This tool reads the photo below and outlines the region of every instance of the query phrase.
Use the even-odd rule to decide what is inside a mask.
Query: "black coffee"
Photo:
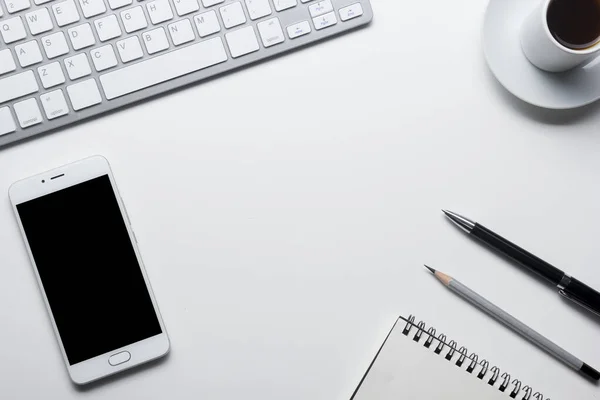
[[[547,21],[549,29],[554,38],[562,45],[571,49],[580,50],[588,48],[594,45],[600,41],[600,0],[552,0],[549,6],[547,14]]]

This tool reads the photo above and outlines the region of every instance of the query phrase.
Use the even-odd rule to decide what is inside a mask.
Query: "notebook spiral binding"
[[[474,353],[468,354],[467,348],[463,346],[459,348],[457,343],[453,340],[447,341],[447,336],[441,333],[436,336],[436,329],[432,327],[427,328],[425,323],[422,321],[415,323],[415,316],[410,315],[402,333],[409,338],[413,329],[417,329],[412,338],[412,340],[430,349],[435,338],[438,344],[433,348],[433,352],[451,362],[455,359],[454,363],[458,367],[462,367],[467,364],[465,371],[475,376],[483,382],[489,374],[488,385],[495,387],[500,391],[508,394],[510,398],[521,400],[528,400],[532,399],[540,400],[544,400],[544,396],[539,392],[535,392],[532,396],[533,390],[529,385],[522,386],[522,382],[516,378],[511,381],[511,376],[508,372],[503,372],[496,366],[490,367],[490,363],[484,359],[479,360],[478,354]],[[424,334],[428,337],[422,342]],[[500,386],[494,386],[501,380]],[[474,373],[479,365],[480,369]],[[524,397],[517,397],[522,393]],[[512,390],[507,391],[510,385]],[[447,352],[443,349],[447,347]]]

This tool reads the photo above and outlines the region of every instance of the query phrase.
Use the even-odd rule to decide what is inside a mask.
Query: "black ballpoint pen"
[[[600,316],[600,293],[576,279],[566,274],[561,270],[516,245],[483,226],[455,213],[446,210],[442,210],[445,215],[454,223],[464,231],[470,235],[475,237],[495,250],[507,256],[526,268],[540,276],[557,287],[560,295],[574,302],[595,314]]]

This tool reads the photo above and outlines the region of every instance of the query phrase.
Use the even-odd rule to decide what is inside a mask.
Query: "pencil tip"
[[[436,270],[426,265],[424,265],[431,273],[435,274]]]

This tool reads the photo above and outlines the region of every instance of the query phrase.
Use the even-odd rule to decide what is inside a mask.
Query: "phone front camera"
[[[43,183],[45,183],[45,180],[40,181]]]

